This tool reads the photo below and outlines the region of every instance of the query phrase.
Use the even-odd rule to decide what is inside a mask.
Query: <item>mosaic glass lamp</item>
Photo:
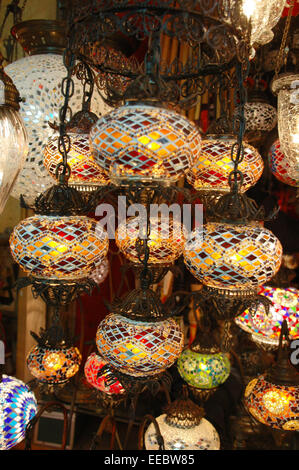
[[[194,450],[198,451],[203,450],[220,450],[220,438],[214,426],[207,420],[203,416],[203,410],[190,399],[186,398],[177,400],[168,406],[166,413],[159,416],[156,420],[159,430],[164,442],[164,450]],[[146,450],[159,450],[159,447],[156,430],[153,422],[147,429],[144,436],[144,443]]]
[[[244,399],[244,403],[246,408],[251,415],[260,422],[272,428],[287,431],[299,431],[299,374],[289,361],[289,352],[286,343],[282,347],[282,337],[287,328],[287,324],[285,320],[281,329],[280,343],[277,362],[269,371],[250,381],[245,390]]]
[[[275,178],[285,184],[292,186],[299,186],[299,173],[296,178],[291,176],[291,169],[289,164],[282,151],[279,140],[276,140],[271,146],[268,154],[269,166],[271,171]]]
[[[177,362],[178,372],[188,385],[197,389],[211,390],[216,388],[225,382],[229,376],[231,367],[228,355],[229,354],[220,352],[219,349],[207,349],[206,351],[193,345],[182,352]]]
[[[272,91],[278,95],[278,131],[281,150],[283,152],[285,159],[289,166],[288,171],[288,176],[298,182],[299,178],[299,99],[298,88],[296,89],[299,79],[299,74],[283,74],[273,81],[272,86]]]
[[[244,108],[244,112],[246,121],[246,131],[260,131],[269,132],[275,128],[277,121],[277,112],[275,108],[270,104],[265,101],[255,99],[245,104]]]
[[[211,135],[206,136],[202,143],[201,150],[186,174],[188,182],[198,191],[216,191],[221,193],[230,191],[229,176],[233,169],[233,163],[231,159],[231,150],[236,141],[234,137],[230,135]],[[262,174],[264,166],[262,158],[256,149],[248,144],[244,144],[244,160],[239,164],[239,169],[243,174],[243,182],[240,189],[241,192],[246,191],[256,183]]]
[[[109,262],[107,258],[103,258],[100,262],[96,264],[94,268],[91,272],[91,279],[93,279],[96,284],[100,284],[104,282],[108,276],[110,267]]]
[[[0,138],[1,146],[0,169],[0,214],[2,213],[13,186],[25,162],[26,156],[28,152],[28,140],[25,126],[19,112],[20,105],[19,104],[20,96],[13,82],[10,78],[4,71],[2,65],[2,59],[0,56]]]
[[[186,231],[181,223],[177,222],[173,218],[151,217],[149,227],[149,234],[147,239],[147,243],[149,250],[149,255],[148,264],[156,265],[163,264],[171,264],[182,254],[186,238]],[[132,217],[119,225],[115,233],[116,244],[122,253],[133,263],[140,263],[136,242],[146,234],[146,222],[143,224],[141,219]]]
[[[184,249],[184,260],[187,267],[190,271],[200,282],[209,287],[228,290],[234,292],[255,290],[276,274],[279,269],[282,258],[282,247],[279,241],[271,231],[262,227],[258,224],[244,225],[211,222],[197,228],[191,232]]]
[[[32,205],[36,197],[54,183],[43,164],[43,150],[53,132],[48,122],[59,122],[59,111],[63,104],[63,97],[61,93],[61,84],[66,75],[66,69],[63,63],[62,54],[66,44],[65,33],[65,25],[59,21],[45,20],[30,20],[14,26],[12,30],[13,35],[29,55],[14,62],[5,67],[5,71],[13,80],[23,100],[20,104],[20,114],[24,121],[28,136],[29,152],[26,161],[13,189],[12,196],[18,199],[23,195],[27,203]],[[80,111],[82,104],[83,89],[80,81],[74,76],[74,92],[69,104],[73,112]],[[110,109],[103,101],[99,94],[95,94],[92,101],[91,109],[99,116]]]
[[[84,371],[86,380],[93,387],[98,390],[108,395],[120,395],[125,393],[125,390],[118,378],[114,375],[112,370],[107,362],[100,356],[93,352],[88,358],[85,364]]]
[[[90,151],[89,138],[89,132],[92,126],[98,119],[96,115],[87,111],[80,111],[73,116],[67,127],[67,133],[70,140],[70,150],[68,153],[68,162],[71,172],[68,180],[68,184],[82,191],[91,191],[100,186],[107,185],[109,181],[107,176],[102,169],[94,159]],[[58,176],[57,173],[57,166],[62,162],[62,156],[59,150],[59,135],[55,133],[49,140],[44,150],[44,164],[50,175],[56,180]]]
[[[23,382],[13,377],[3,375],[0,384],[0,450],[7,450],[19,443],[25,438],[26,427],[29,422],[37,413],[37,404],[35,396]]]
[[[152,376],[162,373],[176,361],[183,348],[183,334],[178,324],[172,318],[154,322],[136,321],[117,314],[109,314],[99,325],[96,336],[96,342],[99,353],[109,364],[122,373],[133,376]]]
[[[188,119],[173,111],[162,108],[149,103],[128,102],[100,119],[92,129],[90,135],[94,158],[116,185],[128,181],[159,182],[169,184],[178,180],[192,163],[199,154],[201,143],[201,139],[199,131]]]
[[[291,340],[299,339],[299,291],[294,288],[278,288],[265,286],[259,289],[259,294],[263,295],[270,299],[273,305],[270,306],[269,313],[267,314],[263,305],[259,305],[253,317],[248,310],[235,319],[236,324],[242,329],[250,334],[253,341],[258,345],[265,349],[277,349],[279,344],[279,338],[282,324],[285,319],[288,322],[289,336]]]
[[[10,238],[10,248],[14,259],[24,271],[38,278],[51,280],[56,279],[64,280],[79,279],[89,276],[96,263],[100,262],[107,254],[109,245],[108,234],[95,220],[82,216],[53,216],[37,215],[24,220],[15,227]]]

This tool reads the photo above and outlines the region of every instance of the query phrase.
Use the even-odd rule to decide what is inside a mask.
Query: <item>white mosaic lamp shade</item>
[[[100,262],[107,254],[109,245],[108,234],[95,220],[81,216],[65,217],[47,216],[34,216],[21,221],[14,229],[10,238],[10,246],[12,255],[15,260],[25,272],[39,278],[68,280],[89,277],[96,263]]]
[[[273,81],[272,88],[273,92],[277,94],[278,98],[278,131],[281,150],[289,167],[288,170],[288,175],[296,181],[298,182],[299,178],[299,94],[298,90],[299,78],[299,74],[284,74]]]
[[[156,217],[151,217],[150,219],[148,240],[147,244],[149,249],[149,256],[148,263],[157,265],[162,264],[172,263],[183,253],[184,245],[186,240],[187,234],[182,224],[170,218]],[[136,243],[139,237],[146,233],[146,230],[143,230],[142,223],[139,224],[139,219],[133,217],[119,225],[115,233],[116,244],[123,254],[133,263],[140,263],[136,247]]]
[[[113,182],[120,183],[126,180],[151,181],[161,181],[165,183],[170,183],[178,180],[192,163],[200,151],[201,137],[199,131],[191,121],[174,111],[147,104],[128,104],[118,108],[100,119],[93,127],[90,134],[94,158],[109,176]]]
[[[29,422],[37,413],[37,402],[34,395],[22,381],[11,376],[3,375],[2,380],[0,383],[0,450],[7,450],[13,447],[25,438],[26,427]]]
[[[184,429],[169,425],[165,419],[167,415],[163,414],[156,418],[162,437],[163,435],[165,450],[167,451],[175,450],[173,451],[184,450],[188,451],[195,450],[220,450],[220,438],[215,428],[209,421],[202,417],[200,424],[190,428]],[[151,423],[145,433],[144,442],[146,450],[159,450],[154,424]]]
[[[197,228],[191,232],[185,246],[184,253],[184,260],[187,267],[194,276],[205,285],[216,288],[234,291],[254,290],[271,278],[276,274],[280,266],[282,258],[282,247],[279,241],[272,232],[258,225],[234,225],[226,223],[211,223]]]
[[[11,107],[0,105],[0,140],[1,144],[0,165],[0,215],[3,211],[6,203],[15,183],[17,178],[25,163],[26,157],[28,153],[28,138],[24,124],[19,112]]]
[[[96,342],[99,353],[104,359],[116,369],[125,374],[135,376],[152,376],[163,372],[172,365],[177,359],[182,350],[184,341],[182,332],[178,324],[172,319],[166,319],[162,321],[150,322],[141,322],[130,319],[117,314],[109,314],[99,325],[96,336]]]
[[[271,105],[266,102],[250,102],[245,104],[244,109],[245,116],[246,122],[246,131],[264,131],[269,132],[273,130],[277,123],[277,112],[275,108]]]
[[[229,176],[234,169],[234,165],[231,158],[231,152],[232,146],[236,143],[236,139],[229,135],[220,136],[210,134],[202,142],[201,150],[191,166],[186,173],[187,180],[197,191],[215,191],[223,193],[230,191]],[[243,192],[246,191],[255,184],[262,175],[264,166],[262,158],[257,150],[249,144],[244,144],[244,157],[238,168],[243,173],[243,181],[239,191]],[[237,154],[234,151],[234,156]]]
[[[43,164],[43,151],[49,139],[53,134],[53,130],[49,127],[48,122],[59,122],[59,111],[63,104],[63,97],[61,93],[61,82],[67,75],[62,56],[58,54],[37,54],[20,59],[8,65],[5,69],[6,73],[11,77],[24,101],[20,103],[20,114],[24,121],[28,135],[29,151],[24,167],[17,180],[12,192],[12,196],[18,199],[23,194],[27,203],[32,204],[37,196],[53,184],[53,180],[49,175]],[[74,76],[74,94],[69,104],[73,114],[81,109],[83,88],[79,80]],[[94,93],[91,109],[99,117],[110,109],[104,103],[99,94]]]

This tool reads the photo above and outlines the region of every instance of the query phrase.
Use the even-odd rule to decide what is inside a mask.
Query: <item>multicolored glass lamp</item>
[[[268,155],[269,166],[271,171],[275,178],[285,184],[292,186],[299,187],[299,173],[296,178],[292,175],[291,168],[287,159],[282,151],[279,140],[276,140],[271,146]]]
[[[24,165],[28,150],[28,139],[24,123],[19,113],[20,105],[20,96],[11,78],[4,72],[2,64],[3,59],[0,53],[0,138],[1,146],[0,169],[0,215],[4,208],[16,180]]]
[[[284,320],[281,330],[280,341],[277,361],[275,365],[267,372],[254,379],[247,385],[244,396],[244,404],[249,413],[258,421],[274,429],[285,431],[299,431],[299,374],[291,364],[288,344],[287,322]],[[287,340],[283,342],[283,337]]]
[[[227,353],[222,352],[218,345],[211,340],[211,334],[206,332],[198,332],[196,339],[190,346],[182,352],[178,359],[177,364],[178,371],[183,380],[187,383],[194,395],[202,399],[206,399],[214,393],[220,385],[224,383],[229,376],[231,367],[229,357]]]
[[[201,137],[197,128],[186,118],[174,111],[162,108],[151,101],[138,102],[128,101],[127,103],[101,118],[92,129],[90,134],[91,144],[95,161],[101,166],[114,184],[125,184],[136,181],[147,183],[160,183],[167,185],[176,182],[185,172],[199,154],[201,143]]]
[[[215,428],[208,420],[204,418],[204,410],[197,405],[188,398],[181,398],[168,405],[165,413],[156,418],[155,423],[150,424],[144,435],[144,445],[146,450],[159,450],[159,442],[163,439],[163,450],[184,450],[189,451],[194,450],[198,451],[203,450],[220,450],[220,438]],[[158,429],[159,435],[156,434]]]
[[[284,320],[288,321],[289,335],[290,341],[299,338],[299,291],[294,288],[278,288],[265,286],[258,289],[260,294],[270,299],[273,305],[270,306],[269,313],[267,314],[263,305],[258,307],[254,315],[251,315],[248,310],[235,319],[236,324],[242,329],[250,334],[253,341],[260,347],[267,350],[273,350],[278,349],[281,327]]]
[[[36,339],[37,343],[29,352],[27,358],[27,366],[32,375],[41,383],[49,385],[63,385],[71,379],[79,370],[82,357],[77,347],[72,346],[69,340],[66,339],[61,328],[58,324],[54,324],[46,331],[41,330],[40,337],[31,331],[32,336]]]
[[[222,135],[210,134],[203,139],[201,149],[197,157],[186,173],[187,180],[196,190],[202,193],[207,192],[212,192],[225,193],[230,191],[229,176],[234,167],[231,157],[232,148],[236,141],[235,137],[228,134]],[[262,175],[264,166],[262,158],[256,149],[248,144],[244,144],[244,157],[238,168],[243,174],[243,180],[239,191],[244,192],[254,185]]]
[[[113,372],[107,361],[105,361],[102,357],[95,353],[92,353],[87,359],[84,368],[85,377],[88,383],[97,390],[104,393],[108,395],[122,395],[125,393],[125,389]]]
[[[0,450],[7,450],[13,447],[25,438],[26,427],[30,421],[37,413],[37,402],[35,396],[21,380],[3,374],[0,378]]]
[[[153,376],[161,373],[174,364],[182,350],[184,341],[182,332],[178,324],[171,318],[159,321],[138,321],[116,314],[111,313],[103,319],[99,325],[96,336],[96,342],[99,353],[111,366],[122,373],[136,377],[149,376]]]

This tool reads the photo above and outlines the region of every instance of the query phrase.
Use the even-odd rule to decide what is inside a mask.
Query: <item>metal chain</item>
[[[70,138],[67,132],[67,124],[72,116],[72,112],[68,102],[74,93],[74,82],[72,78],[75,61],[75,56],[70,48],[66,48],[63,55],[63,63],[67,70],[67,76],[62,80],[61,89],[62,96],[64,97],[64,103],[59,112],[59,119],[60,121],[59,128],[58,149],[62,157],[62,162],[59,163],[56,168],[56,176],[63,184],[70,177],[71,169],[67,162],[68,153],[70,152],[71,146]]]
[[[283,64],[286,47],[286,43],[290,27],[291,19],[292,19],[292,15],[295,4],[295,0],[289,0],[289,9],[283,33],[280,49],[278,55],[276,64],[274,80],[276,80],[278,76],[280,70]]]

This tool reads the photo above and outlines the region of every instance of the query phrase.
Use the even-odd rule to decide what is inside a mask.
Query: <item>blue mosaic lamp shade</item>
[[[37,403],[34,395],[23,382],[13,377],[3,375],[0,385],[0,450],[8,450],[24,439],[26,427],[30,420],[34,417],[37,412]]]
[[[217,387],[225,382],[229,376],[231,367],[229,359],[227,354],[221,352],[210,354],[195,352],[188,348],[182,352],[177,363],[178,371],[182,378],[191,386],[200,389],[211,389]]]

